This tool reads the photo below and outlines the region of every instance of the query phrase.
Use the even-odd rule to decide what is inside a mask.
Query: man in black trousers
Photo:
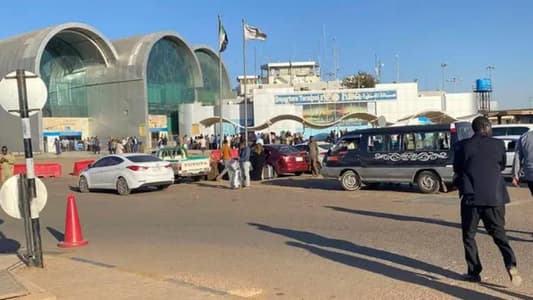
[[[503,257],[504,263],[513,285],[519,286],[522,280],[518,273],[516,259],[505,232],[505,204],[511,202],[501,172],[505,167],[506,153],[503,141],[492,138],[492,130],[490,121],[485,117],[476,117],[472,124],[474,136],[457,144],[455,149],[454,164],[455,180],[461,199],[461,213],[462,235],[468,271],[465,276],[465,280],[476,282],[482,281],[480,275],[482,268],[475,239],[476,232],[480,219],[498,247]]]

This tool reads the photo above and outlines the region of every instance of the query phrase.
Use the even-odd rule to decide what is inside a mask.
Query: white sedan
[[[154,186],[161,190],[166,188],[174,183],[174,173],[171,164],[163,161],[156,157],[149,155],[135,153],[137,154],[108,155],[101,158],[92,164],[80,174],[79,181],[79,190],[83,193],[89,192],[92,189],[106,189],[115,190],[121,195],[128,195],[132,190],[147,186]]]

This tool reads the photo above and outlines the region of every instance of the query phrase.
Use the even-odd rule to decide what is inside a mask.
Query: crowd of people
[[[81,140],[63,139],[55,138],[54,143],[54,150],[57,155],[67,151],[87,151],[96,154],[101,154],[102,150],[106,149],[109,154],[135,153],[140,151],[141,143],[137,137],[122,137],[124,138],[109,137],[105,143],[105,144],[96,136],[90,137]]]

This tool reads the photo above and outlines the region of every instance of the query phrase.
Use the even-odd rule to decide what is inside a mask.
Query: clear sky
[[[422,90],[434,90],[440,87],[442,75],[441,63],[445,63],[446,91],[471,91],[476,79],[488,76],[487,65],[495,66],[492,74],[495,97],[499,102],[500,108],[533,107],[533,0],[487,0],[483,1],[451,0],[442,1],[420,0],[351,0],[292,0],[247,1],[237,0],[181,0],[121,1],[117,0],[67,1],[60,0],[36,1],[0,1],[0,39],[64,22],[81,22],[90,24],[111,40],[136,35],[165,30],[176,31],[191,44],[205,44],[217,48],[217,14],[221,14],[229,37],[229,44],[224,56],[235,86],[235,77],[243,73],[242,52],[242,18],[268,34],[268,41],[252,41],[247,43],[247,74],[254,74],[254,66],[269,62],[315,60],[319,61],[324,72],[334,71],[333,57],[338,57],[338,78],[360,71],[374,72],[375,56],[379,56],[383,64],[382,82],[396,81],[397,61],[400,69],[400,81],[412,81],[417,79]]]

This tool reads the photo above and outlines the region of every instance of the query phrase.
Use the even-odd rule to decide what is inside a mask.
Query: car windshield
[[[530,130],[529,129],[528,127],[516,127],[512,126],[514,127],[494,127],[492,128],[492,132],[493,136],[520,136]]]
[[[331,144],[319,144],[318,147],[324,150],[329,150],[331,148]]]
[[[292,146],[288,145],[280,145],[282,146],[277,146],[276,149],[281,153],[294,153],[302,151]]]
[[[134,156],[128,156],[127,159],[135,163],[151,162],[155,162],[162,161],[158,158],[150,155],[136,155]]]

